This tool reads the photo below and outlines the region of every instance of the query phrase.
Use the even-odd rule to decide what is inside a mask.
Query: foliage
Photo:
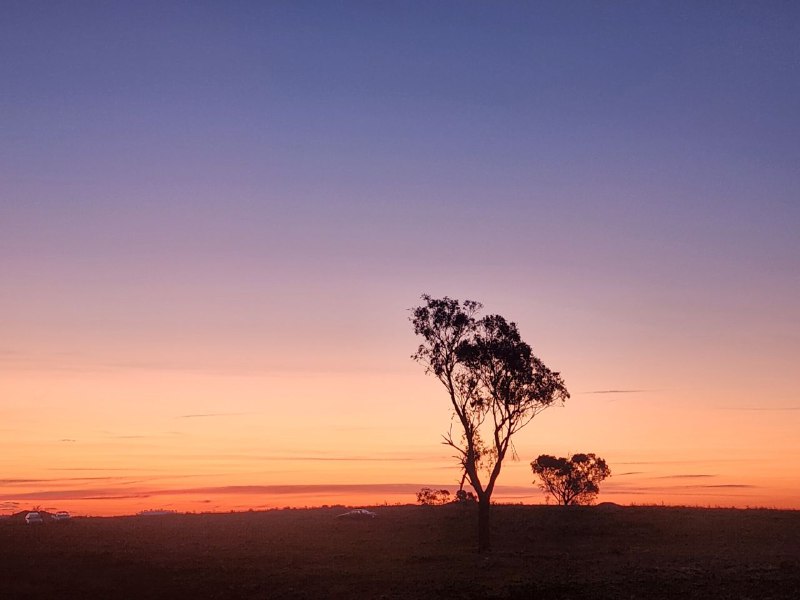
[[[450,502],[450,492],[445,489],[436,490],[426,487],[422,487],[417,493],[417,502],[425,506],[444,505]]]
[[[513,457],[512,436],[544,409],[569,397],[560,374],[549,369],[534,355],[530,346],[522,340],[516,324],[499,315],[477,316],[483,305],[471,300],[461,301],[447,297],[436,299],[427,294],[422,296],[423,304],[413,309],[411,319],[415,333],[424,339],[412,358],[424,366],[427,373],[434,375],[446,388],[453,411],[453,421],[459,430],[454,434],[452,425],[443,442],[454,449],[462,470],[462,480],[466,479],[475,491],[479,502],[479,549],[484,550],[489,548],[488,514],[491,497],[504,460],[510,449]]]
[[[461,504],[472,504],[477,502],[477,498],[474,493],[463,489],[459,489],[456,493],[454,502]]]
[[[612,474],[605,460],[591,453],[589,454],[575,454],[569,459],[562,457],[557,458],[549,455],[541,455],[531,463],[533,473],[541,480],[540,487],[560,504],[567,505],[591,505],[599,492],[599,483]]]

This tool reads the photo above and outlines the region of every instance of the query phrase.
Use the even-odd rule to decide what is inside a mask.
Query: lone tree
[[[557,458],[549,455],[541,455],[531,463],[533,473],[541,480],[540,487],[549,495],[555,498],[558,503],[564,505],[591,505],[599,492],[599,483],[612,474],[605,460],[591,453],[589,454],[575,454],[569,459],[562,457]]]
[[[515,456],[511,438],[544,409],[569,397],[560,374],[549,369],[533,354],[530,346],[522,340],[516,325],[497,315],[477,317],[483,305],[475,301],[444,298],[436,299],[427,294],[422,296],[423,304],[413,309],[410,319],[416,334],[424,339],[412,358],[424,366],[427,373],[432,373],[446,388],[453,411],[453,420],[460,430],[454,434],[452,424],[443,442],[454,449],[462,468],[462,473],[477,495],[479,508],[478,529],[478,550],[485,551],[490,549],[490,500],[504,460],[509,451]]]

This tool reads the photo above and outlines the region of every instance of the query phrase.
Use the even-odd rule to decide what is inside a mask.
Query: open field
[[[800,598],[800,511],[790,511],[607,506],[565,509],[553,506],[503,506],[493,507],[493,553],[484,557],[475,552],[476,509],[472,507],[378,507],[376,519],[360,521],[335,519],[342,509],[330,508],[246,513],[76,519],[32,528],[10,520],[0,522],[0,596],[3,600],[58,598],[170,599],[175,598],[566,598],[578,599],[657,598]]]

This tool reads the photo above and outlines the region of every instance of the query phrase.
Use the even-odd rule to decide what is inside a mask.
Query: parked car
[[[58,511],[52,515],[52,519],[55,521],[66,521],[70,519],[70,515],[69,512],[65,511]]]
[[[35,525],[44,523],[43,519],[39,512],[28,512],[25,517],[25,523],[28,525]]]
[[[376,513],[365,509],[355,509],[339,515],[337,515],[337,518],[344,519],[371,519],[376,517]]]

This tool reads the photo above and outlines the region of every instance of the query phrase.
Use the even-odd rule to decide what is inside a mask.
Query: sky
[[[506,463],[495,496],[498,501],[543,503],[528,465],[537,455],[593,452],[607,459],[613,475],[601,487],[600,502],[800,508],[800,196],[800,8],[792,2],[74,2],[7,2],[0,23],[0,310],[0,515],[37,506],[94,515],[129,514],[153,508],[193,511],[413,501],[423,485],[457,489],[459,469],[440,439],[451,423],[446,392],[410,358],[418,343],[407,317],[423,293],[482,301],[488,311],[515,321],[538,357],[564,377],[572,398],[538,416],[514,441],[520,460]]]

